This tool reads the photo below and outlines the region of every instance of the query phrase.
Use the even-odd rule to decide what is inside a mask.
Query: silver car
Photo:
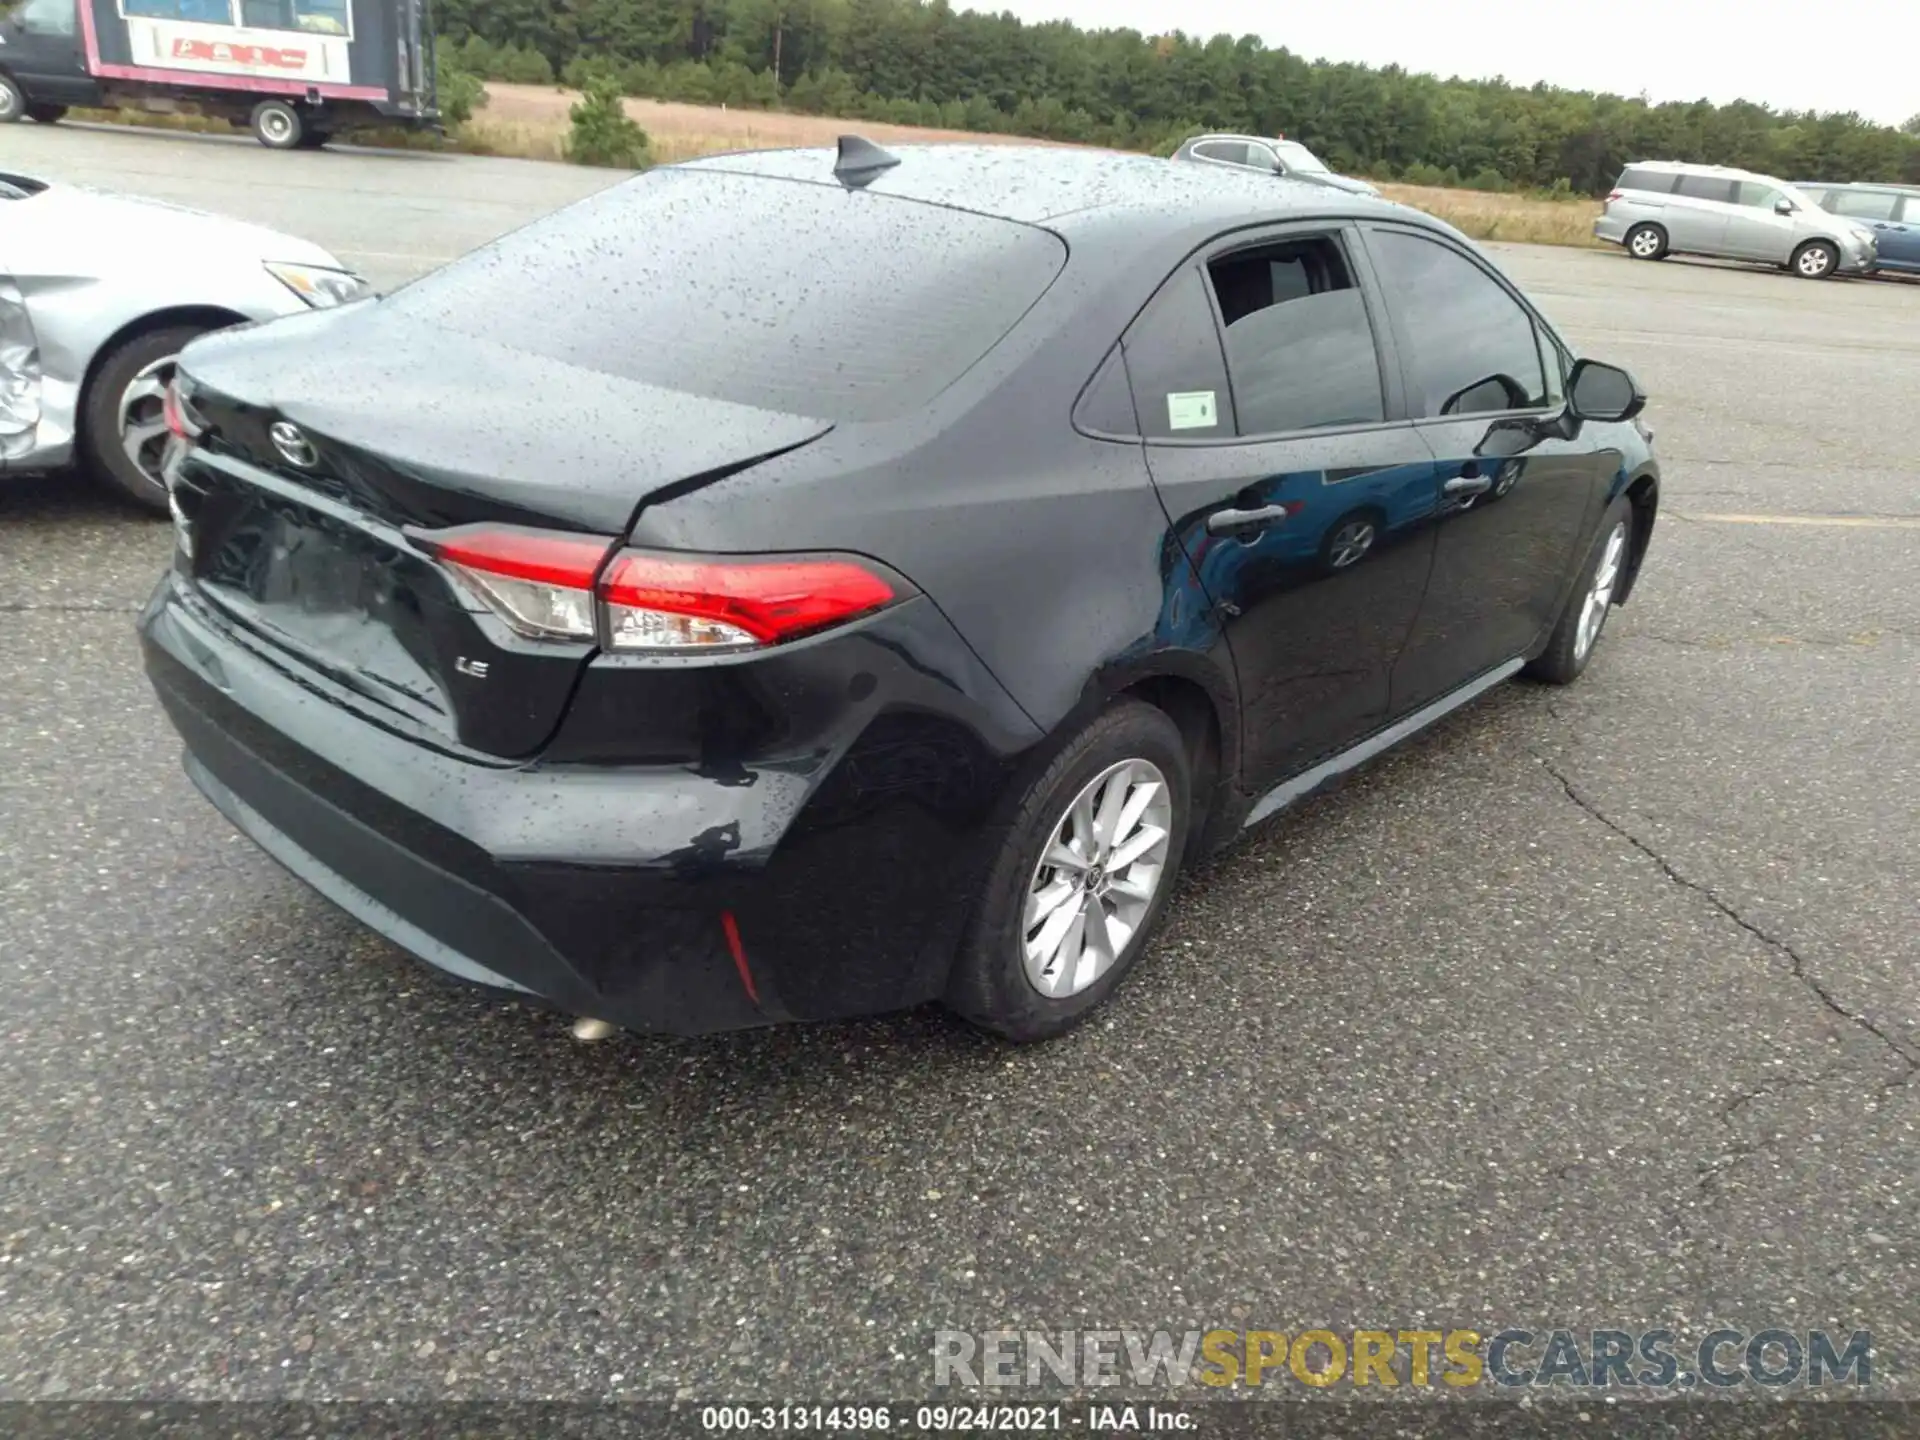
[[[1184,142],[1175,153],[1174,159],[1247,169],[1315,183],[1357,194],[1378,196],[1379,190],[1368,182],[1332,172],[1304,143],[1279,137],[1215,134],[1195,137]]]
[[[167,492],[159,470],[167,436],[162,400],[176,357],[189,340],[210,330],[346,303],[371,293],[366,283],[320,246],[266,229],[154,201],[123,197],[0,171],[0,473],[55,469],[76,460],[144,506],[164,512]]]
[[[1877,242],[1870,227],[1829,213],[1786,181],[1740,169],[1670,162],[1637,162],[1624,169],[1593,228],[1597,238],[1622,245],[1634,259],[1657,260],[1673,253],[1770,263],[1812,280],[1873,270],[1877,262]]]

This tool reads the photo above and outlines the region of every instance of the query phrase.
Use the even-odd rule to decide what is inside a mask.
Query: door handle
[[[1487,476],[1463,476],[1448,479],[1443,486],[1443,493],[1449,497],[1477,496],[1486,492],[1492,488],[1493,480]]]
[[[1276,504],[1254,509],[1227,509],[1215,512],[1207,517],[1206,528],[1213,536],[1227,536],[1269,529],[1287,520],[1291,512],[1285,504]]]

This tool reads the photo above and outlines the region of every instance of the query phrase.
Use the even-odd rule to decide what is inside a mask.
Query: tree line
[[[443,66],[489,79],[615,88],[627,94],[745,108],[771,108],[1163,152],[1203,129],[1284,135],[1304,141],[1338,170],[1407,182],[1602,194],[1629,160],[1659,158],[1741,166],[1787,178],[1920,183],[1920,116],[1898,129],[1856,115],[1779,111],[1754,103],[1668,102],[1484,80],[1441,79],[1399,68],[1316,62],[1250,37],[1147,36],[1131,29],[1086,30],[1067,22],[1025,24],[1013,16],[955,9],[949,0],[437,0]]]

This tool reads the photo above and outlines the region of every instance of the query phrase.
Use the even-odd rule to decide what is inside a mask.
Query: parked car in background
[[[1185,141],[1174,154],[1175,159],[1237,168],[1308,181],[1356,194],[1379,195],[1377,188],[1366,181],[1336,174],[1302,143],[1281,137],[1230,135],[1205,135]]]
[[[161,402],[177,356],[191,340],[213,329],[341,304],[369,293],[366,283],[318,245],[264,228],[174,206],[0,171],[0,473],[57,469],[75,458],[137,503],[164,514],[167,494],[159,471],[166,435]]]
[[[1637,162],[1624,168],[1593,227],[1596,237],[1623,246],[1635,259],[1658,260],[1675,253],[1769,263],[1811,280],[1871,271],[1877,260],[1877,241],[1872,227],[1827,211],[1783,180],[1739,169],[1671,162]]]
[[[1521,671],[1555,685],[1578,678],[1639,570],[1656,522],[1659,474],[1630,375],[1574,353],[1516,287],[1454,229],[1402,206],[1224,167],[1052,147],[925,145],[889,155],[850,137],[842,151],[765,151],[662,166],[514,232],[386,298],[194,343],[172,391],[175,557],[140,620],[147,670],[207,799],[289,871],[426,962],[609,1026],[688,1033],[865,1014],[940,1000],[987,1029],[1024,1041],[1060,1034],[1096,1010],[1142,955],[1184,865]]]
[[[1802,182],[1795,187],[1830,213],[1872,227],[1877,239],[1878,269],[1920,274],[1920,188],[1885,185]]]

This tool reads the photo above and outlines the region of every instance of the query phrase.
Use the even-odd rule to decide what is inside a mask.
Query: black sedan
[[[1391,202],[1229,170],[1061,148],[929,147],[889,154],[853,138],[838,150],[739,154],[654,170],[523,229],[390,296],[194,342],[167,398],[176,558],[140,620],[147,668],[206,797],[286,868],[404,948],[451,973],[612,1026],[690,1034],[943,1002],[984,1027],[1023,1041],[1061,1034],[1107,999],[1144,952],[1184,864],[1514,674],[1571,682],[1634,583],[1654,527],[1659,479],[1631,377],[1573,353],[1528,301],[1455,231]]]

